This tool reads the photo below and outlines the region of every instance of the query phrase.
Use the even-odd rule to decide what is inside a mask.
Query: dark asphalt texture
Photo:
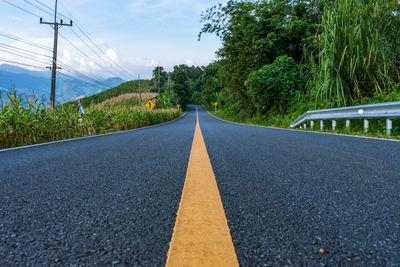
[[[395,142],[340,136],[237,125],[219,120],[204,112],[199,112],[200,124],[216,177],[240,264],[246,266],[400,266],[400,142]],[[320,249],[324,249],[326,253],[320,253]]]
[[[199,110],[200,124],[216,177],[240,264],[247,266],[400,266],[400,142],[394,142],[237,125],[216,119]],[[74,266],[93,265],[164,266],[183,186],[195,127],[195,112],[191,111],[186,116],[170,124],[116,134],[10,151],[0,152],[0,266],[46,266],[50,265]],[[322,247],[326,253],[319,253]]]
[[[191,112],[178,120],[169,124],[111,135],[28,148],[20,150],[0,152],[0,266],[91,266],[95,265],[164,266],[180,200],[195,127],[195,113]]]

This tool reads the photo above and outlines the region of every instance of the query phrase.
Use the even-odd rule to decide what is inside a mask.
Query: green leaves
[[[67,103],[62,105],[56,106],[54,110],[45,109],[42,103],[37,105],[35,100],[26,107],[22,106],[21,99],[15,91],[8,95],[9,104],[1,109],[0,114],[0,148],[4,148],[22,145],[44,142],[104,133],[112,131],[125,130],[154,124],[173,119],[180,115],[182,111],[172,110],[164,110],[146,111],[134,108],[122,104],[118,106],[114,105],[101,109],[97,109],[92,107],[86,109],[86,113],[81,117],[76,103]]]
[[[396,82],[400,82],[400,78],[398,74],[400,45],[398,41],[400,34],[400,17],[394,12],[399,10],[395,0],[373,0],[369,1],[349,0],[339,0],[332,6],[327,8],[322,20],[321,33],[315,37],[316,53],[310,51],[308,55],[313,76],[310,89],[317,91],[318,100],[332,106],[340,106],[351,105],[365,97],[371,97],[375,94],[387,94]]]
[[[249,90],[249,94],[254,105],[259,113],[265,113],[274,108],[281,114],[284,114],[288,105],[300,92],[304,92],[305,88],[305,78],[302,73],[299,66],[291,57],[285,56],[281,56],[276,59],[273,64],[265,66],[258,70],[251,73],[246,81],[245,85]]]

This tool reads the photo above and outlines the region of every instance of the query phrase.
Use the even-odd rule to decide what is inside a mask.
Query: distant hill
[[[131,81],[123,83],[113,88],[104,91],[94,95],[81,99],[81,101],[82,105],[86,107],[92,104],[97,104],[103,102],[108,99],[110,99],[114,97],[116,97],[122,94],[133,93],[138,93],[139,91],[138,80],[134,80],[136,81]],[[141,88],[143,93],[146,92],[150,92],[150,90],[153,84],[150,80],[141,80]]]
[[[4,64],[0,65],[0,96],[4,100],[5,93],[1,90],[11,91],[14,84],[18,93],[18,94],[25,98],[29,98],[33,95],[46,105],[49,101],[50,95],[51,71],[34,71],[11,65]],[[105,79],[101,82],[111,86],[97,85],[90,85],[85,83],[78,79],[68,77],[59,72],[57,76],[56,97],[56,102],[57,104],[66,102],[83,95],[89,96],[103,91],[109,88],[120,84],[125,81],[118,77]]]

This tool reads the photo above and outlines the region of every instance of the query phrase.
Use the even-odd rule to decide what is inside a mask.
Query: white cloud
[[[120,60],[119,59],[118,50],[115,48],[109,48],[108,50],[107,48],[106,54],[102,57],[107,61],[105,62],[109,62],[110,60],[110,59],[115,62],[118,63],[119,63]]]
[[[145,66],[148,67],[156,67],[158,66],[158,62],[155,60],[153,59],[145,63]]]
[[[191,66],[193,65],[193,61],[190,59],[188,59],[185,61],[186,65]]]

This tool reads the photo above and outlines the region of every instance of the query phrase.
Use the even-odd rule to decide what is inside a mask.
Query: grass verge
[[[126,130],[159,124],[175,119],[182,115],[182,111],[175,109],[156,109],[152,111],[148,111],[143,107],[122,105],[104,105],[103,108],[90,107],[86,109],[85,113],[81,115],[76,102],[72,102],[57,106],[53,110],[44,108],[43,104],[29,103],[29,107],[24,107],[19,96],[15,93],[9,95],[9,104],[0,110],[0,149],[41,143],[94,135]]]
[[[363,120],[351,120],[350,130],[345,128],[345,120],[338,120],[336,130],[332,130],[331,125],[331,121],[324,121],[324,130],[320,131],[320,121],[315,121],[314,129],[310,129],[310,124],[308,123],[307,128],[296,128],[302,130],[315,132],[322,132],[343,134],[389,139],[400,140],[400,119],[393,120],[393,131],[391,136],[386,136],[385,120],[369,120],[369,129],[368,133],[365,133],[363,127]],[[292,115],[282,116],[272,116],[268,117],[264,116],[256,116],[252,117],[242,116],[233,116],[222,110],[217,111],[209,110],[209,113],[221,119],[229,121],[251,125],[291,129],[290,124],[297,117]]]

